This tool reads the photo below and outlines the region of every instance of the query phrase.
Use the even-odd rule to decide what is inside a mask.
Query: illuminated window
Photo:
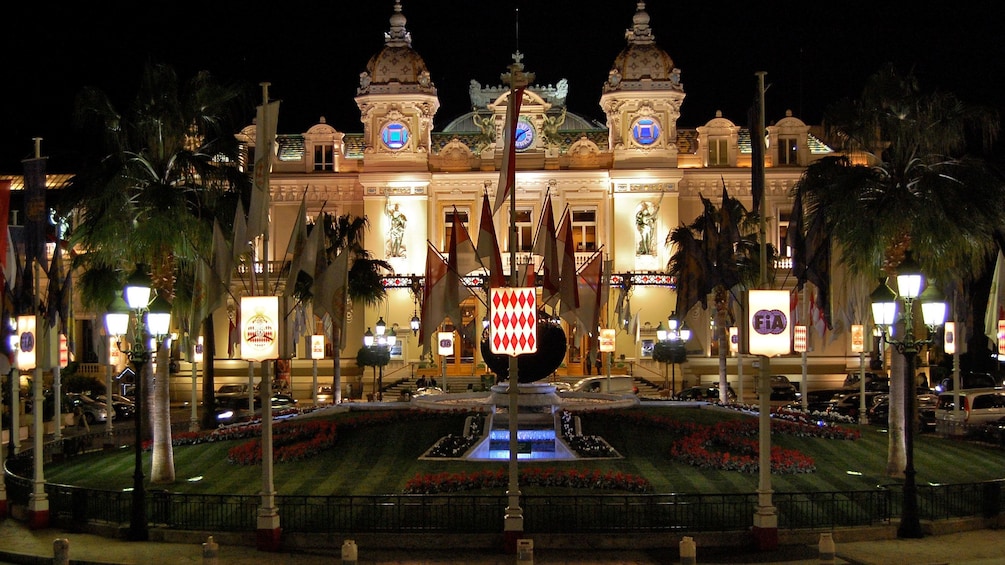
[[[334,171],[334,144],[319,144],[314,146],[314,171]]]
[[[452,207],[444,211],[444,238],[442,248],[440,249],[448,251],[452,235],[452,231],[455,214],[455,209]],[[456,212],[457,220],[464,224],[466,229],[468,228],[469,216],[469,212],[465,209],[457,209]]]
[[[795,138],[778,138],[778,165],[789,165],[791,166],[798,165],[798,140]]]
[[[534,228],[531,209],[517,209],[515,217],[517,245],[517,250],[523,252],[528,252],[532,251],[533,245],[533,232]]]
[[[573,232],[573,237],[576,252],[590,252],[597,250],[597,223],[596,218],[597,214],[595,209],[573,209],[571,213]]]
[[[724,166],[729,164],[728,145],[728,139],[723,137],[721,138],[710,138],[708,142],[708,166]]]

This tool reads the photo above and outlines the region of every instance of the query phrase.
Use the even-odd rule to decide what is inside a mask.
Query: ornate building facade
[[[614,312],[619,290],[613,287],[601,323],[618,329],[615,358],[620,363],[635,364],[635,374],[655,378],[664,370],[647,361],[656,327],[672,313],[677,298],[666,271],[672,251],[665,243],[672,228],[692,222],[703,210],[699,195],[717,201],[723,187],[751,208],[751,131],[718,112],[694,130],[677,127],[682,105],[686,103],[685,78],[668,53],[659,47],[643,2],[638,3],[621,53],[614,53],[606,82],[575,87],[595,88],[607,123],[584,118],[566,105],[569,82],[528,86],[523,95],[516,137],[516,216],[504,207],[493,217],[503,258],[514,248],[520,264],[541,260],[531,252],[546,196],[551,195],[556,220],[568,209],[579,264],[601,249],[621,287],[630,290],[627,328]],[[340,131],[322,119],[305,133],[279,133],[270,181],[272,198],[270,257],[281,259],[305,193],[309,217],[323,212],[367,216],[371,225],[366,248],[395,267],[394,276],[388,278],[388,302],[377,309],[353,308],[349,346],[341,355],[351,358],[363,333],[381,318],[403,338],[400,363],[418,362],[422,347],[407,329],[417,306],[411,284],[424,273],[427,241],[446,254],[454,214],[475,234],[485,191],[494,199],[503,157],[503,132],[509,88],[470,82],[471,111],[455,118],[437,132],[432,124],[439,107],[436,87],[422,57],[413,48],[400,3],[396,2],[383,48],[369,59],[360,75],[355,97],[363,132]],[[808,164],[833,152],[810,127],[789,112],[783,117],[768,117],[765,181],[769,241],[785,255],[785,229],[792,204],[788,194]],[[462,320],[454,321],[455,354],[447,357],[450,374],[475,374],[478,370],[477,342],[485,309],[481,301],[471,298],[462,305]],[[717,374],[716,349],[710,314],[699,307],[679,316],[694,333],[688,344],[690,377]],[[844,374],[848,347],[846,333],[835,330],[812,339],[811,373]],[[584,374],[588,337],[568,327],[569,348],[562,374]],[[255,149],[255,124],[238,134],[250,154]],[[783,361],[778,372],[799,373],[798,359]],[[779,277],[777,286],[793,285],[793,277]],[[533,61],[514,60],[533,72]],[[515,223],[514,237],[506,227]]]

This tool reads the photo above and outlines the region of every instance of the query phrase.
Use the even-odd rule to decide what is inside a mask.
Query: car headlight
[[[217,419],[219,420],[223,420],[232,418],[234,414],[232,410],[227,410],[222,412],[221,412],[217,415]]]

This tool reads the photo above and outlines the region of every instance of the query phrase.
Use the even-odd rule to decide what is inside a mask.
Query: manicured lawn
[[[399,493],[409,479],[419,473],[460,472],[505,468],[506,462],[419,461],[421,454],[444,435],[461,433],[464,415],[446,414],[430,420],[375,425],[367,428],[339,431],[336,446],[306,461],[274,464],[274,483],[277,494],[357,495]],[[589,414],[583,414],[584,434],[600,435],[625,457],[621,459],[520,464],[561,469],[616,471],[646,477],[656,492],[710,493],[743,493],[757,491],[758,474],[695,468],[670,458],[670,448],[674,437],[658,429],[620,421],[592,422]],[[775,492],[865,490],[898,482],[886,476],[887,434],[875,426],[850,426],[861,430],[861,437],[855,441],[774,435],[775,444],[802,452],[816,460],[815,473],[771,476]],[[242,440],[176,447],[174,452],[177,481],[169,485],[151,485],[151,489],[163,488],[176,492],[254,494],[262,489],[261,466],[227,463],[227,451]],[[922,434],[915,438],[915,463],[918,483],[965,483],[1005,477],[1005,450]],[[107,489],[125,489],[132,485],[133,451],[125,449],[116,454],[93,454],[46,466],[46,481]],[[648,407],[636,409],[647,414],[706,423],[752,416],[721,410]],[[335,419],[359,415],[353,412]],[[524,491],[534,494],[535,486]]]

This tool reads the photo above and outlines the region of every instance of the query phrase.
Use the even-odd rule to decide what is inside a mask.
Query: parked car
[[[784,375],[772,375],[770,378],[771,393],[770,394],[770,400],[775,401],[790,401],[798,399],[798,387],[793,383]]]
[[[317,393],[317,400],[319,404],[329,404],[333,403],[335,398],[331,386],[323,385],[319,385]]]
[[[970,425],[987,423],[1005,417],[1005,389],[997,388],[986,388],[982,389],[961,390],[957,393],[951,392],[945,392],[939,395],[936,412],[937,423],[944,422],[951,424],[961,424]],[[954,410],[957,395],[960,400],[959,411]]]
[[[936,427],[936,422],[935,413],[938,402],[938,396],[933,394],[923,394],[917,396],[917,406],[919,422],[919,431],[934,431]],[[881,425],[887,425],[889,420],[889,394],[882,394],[875,399],[872,405],[868,408],[867,415],[870,424]]]
[[[412,395],[414,397],[418,397],[434,395],[441,395],[445,393],[442,388],[431,386],[418,388]]]
[[[79,406],[83,412],[84,417],[88,424],[107,421],[109,415],[107,409],[107,405],[96,400],[84,394],[78,393],[69,393],[66,395],[67,401],[67,405],[70,412],[74,413]],[[114,412],[110,415],[113,421],[115,416]]]
[[[682,390],[677,396],[677,400],[694,401],[707,401],[716,402],[720,400],[720,390],[718,384],[713,385],[707,385],[693,386]],[[731,401],[736,399],[736,393],[730,384],[727,389],[727,398]]]
[[[987,388],[994,388],[1000,386],[997,380],[989,373],[967,372],[960,375],[960,390]],[[946,392],[954,390],[954,376],[948,376],[940,380],[935,387],[935,391],[938,393]]]
[[[861,407],[860,402],[860,393],[856,392],[850,392],[831,400],[826,410],[828,412],[842,415],[858,419]],[[866,391],[866,411],[871,406],[876,397],[884,393],[873,391]]]
[[[865,387],[866,391],[884,392],[889,392],[890,384],[889,377],[885,375],[881,375],[873,372],[865,372]],[[860,390],[860,374],[857,372],[848,372],[843,385],[844,389]]]
[[[115,413],[115,419],[130,419],[134,417],[135,413],[135,403],[130,399],[121,395],[112,394],[112,406]],[[99,395],[94,400],[107,405],[107,395]]]
[[[610,387],[609,392],[613,394],[621,394],[638,393],[638,389],[635,385],[633,377],[628,375],[616,375],[611,377],[603,376],[586,377],[576,382],[572,387],[572,391],[579,392],[589,392],[604,393],[608,392],[608,384]]]
[[[295,408],[298,401],[288,394],[274,393],[271,397],[270,401],[271,407],[274,410],[289,408]]]
[[[806,392],[806,409],[811,412],[823,412],[827,410],[831,400],[838,396],[846,394],[850,391],[846,389],[821,389],[817,390]],[[801,399],[793,401],[783,406],[786,408],[798,410],[802,410],[802,404]]]

